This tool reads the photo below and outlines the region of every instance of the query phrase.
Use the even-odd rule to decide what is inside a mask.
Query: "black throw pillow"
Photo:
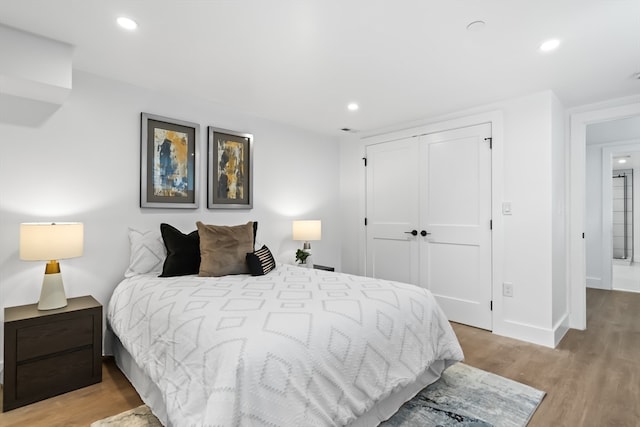
[[[253,221],[253,238],[254,250],[255,248],[256,239],[258,223],[257,221]]]
[[[257,276],[264,275],[268,273],[274,269],[276,265],[272,254],[266,245],[263,245],[262,248],[252,253],[246,253],[246,259],[250,272],[252,276]]]
[[[174,227],[163,222],[160,226],[161,234],[166,248],[167,254],[163,267],[162,274],[158,277],[169,277],[198,274],[200,265],[200,243],[198,231],[196,230],[188,234],[183,233]]]

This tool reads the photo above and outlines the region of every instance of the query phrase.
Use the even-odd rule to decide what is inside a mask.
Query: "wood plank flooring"
[[[600,427],[604,426],[631,427],[640,426],[640,294],[589,289],[587,295],[588,329],[584,331],[570,330],[555,350],[494,335],[489,332],[457,324],[453,325],[464,350],[467,364],[516,380],[547,392],[546,396],[530,422],[529,427],[568,426]],[[103,382],[72,392],[5,413],[0,413],[0,427],[23,427],[88,426],[91,422],[141,405],[141,400],[110,358],[103,365]]]
[[[90,386],[0,414],[0,427],[87,427],[94,421],[134,408],[143,403],[137,393],[117,367],[113,358],[105,358],[103,362],[103,382]]]
[[[493,335],[489,332],[455,324],[454,328],[463,348],[467,364],[504,376],[547,392],[545,398],[529,423],[530,427],[568,426],[602,427],[606,426],[627,427],[640,427],[640,293],[635,293],[587,289],[587,331],[570,330],[555,350]]]

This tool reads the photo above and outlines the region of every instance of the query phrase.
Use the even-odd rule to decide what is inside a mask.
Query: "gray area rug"
[[[387,427],[424,427],[433,426],[443,427],[447,426],[466,427],[525,427],[546,393],[512,380],[461,363],[457,363],[446,370],[440,379],[423,390],[411,400],[403,405],[398,412],[380,426]],[[129,411],[92,423],[90,427],[161,427],[160,423],[151,413],[146,404]]]
[[[403,405],[389,420],[380,425],[386,427],[441,426],[474,427],[521,427],[526,426],[546,393],[526,385],[458,362],[446,370],[440,379],[423,390],[411,400]]]
[[[162,425],[158,419],[154,416],[146,405],[141,405],[141,406],[119,414],[100,420],[93,422],[90,427],[162,427]]]

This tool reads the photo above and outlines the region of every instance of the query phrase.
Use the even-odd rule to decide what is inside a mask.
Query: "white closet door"
[[[415,137],[406,139],[368,146],[366,150],[367,164],[366,172],[367,176],[367,228],[366,271],[369,276],[419,285],[419,238],[409,233],[414,230],[419,231],[419,146]]]
[[[492,326],[491,307],[491,284],[492,280],[491,265],[491,153],[488,139],[491,135],[491,124],[480,125],[422,136],[420,140],[421,174],[421,229],[430,234],[421,238],[420,256],[421,262],[421,285],[431,290],[440,305],[450,320],[490,330]]]
[[[373,145],[367,147],[367,276],[416,284],[431,290],[450,320],[486,329],[492,329],[491,302],[491,157],[488,138],[491,138],[491,125],[486,124]]]

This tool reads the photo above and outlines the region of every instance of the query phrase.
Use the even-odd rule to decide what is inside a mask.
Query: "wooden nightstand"
[[[3,412],[102,381],[101,355],[102,351],[102,307],[91,295],[77,298],[69,298],[67,307],[39,312],[36,304],[5,308],[4,327],[4,355],[5,361],[3,403]]]

